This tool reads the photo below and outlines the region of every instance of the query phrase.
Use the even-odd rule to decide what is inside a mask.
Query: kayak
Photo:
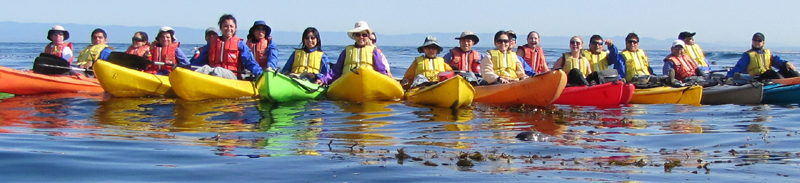
[[[703,91],[703,86],[692,86],[680,87],[676,88],[667,86],[643,89],[635,89],[633,96],[630,103],[639,104],[681,104],[700,105],[701,100]]]
[[[789,85],[800,84],[800,77],[791,77],[793,78],[777,79],[772,79],[771,81],[775,83],[786,85]]]
[[[102,60],[98,60],[93,66],[96,77],[105,91],[116,97],[134,97],[157,96],[176,96],[169,81],[169,77],[160,75],[152,74],[124,67]]]
[[[728,104],[759,104],[761,100],[764,93],[764,85],[760,83],[754,83],[740,86],[732,86],[728,85],[707,87],[703,89],[701,104],[709,105]]]
[[[771,84],[773,85],[768,85],[764,87],[763,97],[761,101],[762,104],[793,104],[800,103],[800,85],[797,84],[793,85]]]
[[[272,102],[277,102],[298,101],[320,99],[324,97],[324,94],[327,89],[326,87],[322,87],[314,83],[301,79],[291,78],[285,75],[269,69],[262,75],[256,83],[256,87],[261,97]]]
[[[190,101],[196,101],[210,99],[222,99],[235,98],[252,97],[259,96],[253,82],[249,81],[236,80],[223,78],[205,74],[182,68],[176,68],[169,74],[169,80],[176,95],[183,99]]]
[[[402,98],[404,94],[402,87],[397,81],[390,77],[373,70],[362,67],[358,67],[355,71],[351,70],[344,70],[343,75],[331,84],[327,92],[327,98],[333,100],[342,100],[359,102],[372,101],[385,101],[398,100]]]
[[[457,108],[468,106],[472,103],[475,94],[475,90],[473,87],[467,80],[460,76],[456,76],[446,80],[430,86],[419,87],[410,89],[406,94],[406,99],[410,102],[418,104],[428,105],[440,107],[452,108],[456,109]]]
[[[30,71],[23,71],[0,66],[0,80],[3,80],[0,84],[0,92],[22,95],[35,94],[55,93],[78,92],[104,92],[97,79],[80,76],[54,75],[46,75],[34,73]]]
[[[625,84],[623,87],[623,92],[621,97],[620,104],[628,104],[632,98],[635,90],[635,86],[636,85],[628,83],[630,84]]]
[[[541,74],[519,81],[503,84],[475,86],[476,94],[474,100],[475,102],[493,104],[529,105],[542,107],[551,105],[561,94],[567,82],[566,75],[562,70],[556,70]]]
[[[589,106],[601,106],[616,105],[620,104],[622,100],[622,96],[625,84],[621,82],[611,82],[590,86],[579,86],[565,87],[558,99],[553,102],[555,104],[574,105]]]

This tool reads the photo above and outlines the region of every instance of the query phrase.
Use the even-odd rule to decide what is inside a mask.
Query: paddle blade
[[[148,65],[153,64],[153,62],[146,58],[137,55],[129,54],[122,52],[112,52],[109,56],[107,61],[114,64],[133,69],[138,70],[142,70],[146,69]]]
[[[42,53],[35,59],[33,67],[33,72],[41,74],[50,75],[65,74],[70,72],[70,69],[64,69],[70,67],[69,62],[60,57],[54,55]],[[47,67],[43,65],[51,65],[65,67],[63,68]]]

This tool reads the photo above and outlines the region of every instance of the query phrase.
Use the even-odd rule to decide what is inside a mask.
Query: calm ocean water
[[[756,105],[751,106],[731,105],[699,106],[675,105],[633,105],[608,108],[563,106],[559,105],[544,109],[478,105],[471,109],[455,110],[420,106],[401,102],[379,102],[355,103],[328,101],[313,101],[273,104],[253,99],[213,100],[194,102],[165,98],[115,98],[99,93],[70,93],[62,94],[19,96],[0,101],[0,176],[4,182],[221,182],[225,181],[290,182],[456,182],[559,181],[593,182],[628,181],[659,182],[747,181],[796,182],[800,176],[800,153],[797,122],[800,118],[797,106]],[[40,43],[0,43],[0,66],[27,70],[46,44]],[[382,47],[392,66],[394,75],[399,77],[417,54],[415,47],[387,47]],[[706,55],[720,66],[732,66],[740,56],[740,52],[711,52]],[[660,74],[661,60],[668,52],[647,50],[656,73]],[[521,141],[514,138],[517,133],[534,130],[537,141]],[[284,63],[295,46],[279,46],[280,66]],[[549,48],[546,55],[550,65],[566,49]],[[343,46],[324,46],[331,60],[335,60]],[[777,53],[783,58],[796,63],[800,58],[799,53]],[[466,152],[474,166],[456,166]],[[398,148],[414,158],[397,159]],[[186,44],[181,47],[190,56],[195,45]],[[125,49],[128,45],[112,44],[116,48]],[[77,49],[86,44],[76,44]]]

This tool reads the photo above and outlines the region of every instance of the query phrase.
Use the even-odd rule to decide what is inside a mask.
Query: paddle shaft
[[[90,71],[92,70],[82,69],[83,68],[67,67],[54,65],[44,64],[38,64],[36,65],[47,67],[63,69],[67,69],[77,71],[81,71],[85,72]]]
[[[158,65],[175,66],[181,67],[175,64],[171,64],[163,62],[153,62],[153,64]],[[240,71],[230,71],[235,73],[244,74],[248,72]],[[192,66],[186,65],[193,69],[197,69],[202,67],[199,66]]]

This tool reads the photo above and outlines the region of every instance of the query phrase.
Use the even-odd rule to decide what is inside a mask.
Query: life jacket
[[[479,61],[480,57],[480,53],[478,51],[472,50],[468,53],[465,52],[458,47],[457,47],[450,50],[453,57],[451,61],[450,66],[455,69],[465,71],[477,73],[481,72],[480,71],[480,65]]]
[[[547,67],[544,52],[542,48],[537,46],[538,47],[533,48],[533,49],[527,46],[518,46],[518,50],[523,50],[524,55],[521,55],[525,60],[532,68],[535,73],[543,73]]]
[[[216,39],[212,39],[209,44],[208,55],[208,65],[212,67],[222,67],[226,69],[230,70],[234,72],[238,72],[241,65],[240,62],[240,51],[238,47],[239,43],[242,39],[236,36],[233,36],[227,40],[220,40],[223,38]]]
[[[105,44],[99,44],[95,45],[90,45],[80,52],[78,59],[78,65],[83,65],[89,62],[95,63],[94,62],[100,57],[100,53],[106,48],[110,48],[113,52],[113,48]]]
[[[498,76],[502,76],[509,77],[512,79],[517,79],[518,77],[516,74],[516,63],[519,61],[515,52],[508,51],[505,53],[500,52],[499,50],[494,49],[487,51],[490,53],[494,71]]]
[[[247,41],[246,45],[250,48],[254,55],[255,59],[261,67],[265,70],[269,67],[268,60],[265,56],[267,49],[269,45],[269,40],[265,39],[261,39],[260,41],[256,42],[255,43],[250,40]]]
[[[674,65],[675,77],[678,81],[679,80],[683,81],[685,78],[696,75],[697,66],[694,62],[690,57],[690,56],[683,54],[680,59],[677,56],[671,55],[665,58],[664,61],[672,61],[673,65]]]
[[[696,44],[692,45],[687,44],[685,47],[685,53],[693,59],[698,67],[709,67],[707,62],[705,60],[705,56],[703,51],[700,47],[700,46]]]
[[[156,45],[160,44],[154,42],[151,46],[150,50],[152,50],[150,60],[157,62],[163,62],[166,64],[171,64],[173,65],[177,63],[176,60],[177,60],[176,55],[176,51],[181,44],[178,42],[174,42],[168,45],[159,47]],[[171,71],[174,67],[170,65],[162,65],[152,64],[147,67],[144,71],[148,73],[154,74],[161,70],[167,70]]]
[[[586,58],[581,55],[581,57],[577,60],[572,56],[571,52],[566,52],[562,54],[563,62],[562,70],[566,71],[564,72],[568,72],[575,68],[579,69],[584,76],[588,76],[591,72],[589,64],[589,62]]]
[[[144,45],[137,48],[134,48],[132,44],[131,46],[129,46],[125,53],[145,57],[150,57],[149,50],[150,52],[150,45]]]
[[[373,67],[374,61],[373,54],[376,47],[368,45],[357,49],[354,45],[346,46],[345,51],[346,56],[344,62],[344,69],[356,68],[360,66],[362,67],[366,67],[369,69],[374,69]]]
[[[443,57],[438,57],[431,59],[432,58],[427,58],[423,56],[415,57],[416,68],[415,69],[415,75],[423,74],[429,81],[434,82],[439,81],[438,73],[445,71],[445,63]]]
[[[608,53],[606,52],[601,52],[598,54],[594,54],[589,50],[583,50],[582,52],[582,56],[588,60],[591,66],[592,67],[590,67],[592,71],[600,71],[608,69],[608,64],[607,57]]]
[[[770,50],[768,49],[763,49],[763,54],[759,54],[758,52],[751,50],[747,52],[750,58],[750,61],[747,67],[747,69],[748,73],[752,76],[757,76],[762,74],[768,70],[770,70],[772,59],[772,55]]]
[[[73,52],[74,53],[75,51],[71,42],[65,42],[61,43],[63,44],[55,45],[51,42],[46,46],[45,50],[44,54],[45,53],[57,56],[58,57],[62,57],[63,50],[65,47],[69,47]],[[74,55],[73,53],[73,56],[68,59],[67,61],[71,64],[73,61]]]
[[[323,52],[318,50],[308,53],[302,49],[297,49],[294,54],[294,61],[292,65],[292,73],[298,74],[302,74],[304,72],[316,74],[320,72],[322,61]]]
[[[648,69],[650,66],[647,57],[642,49],[638,49],[638,52],[631,52],[625,49],[621,54],[625,60],[626,72],[625,71],[626,76],[625,77],[627,81],[631,81],[637,75],[651,75]]]

